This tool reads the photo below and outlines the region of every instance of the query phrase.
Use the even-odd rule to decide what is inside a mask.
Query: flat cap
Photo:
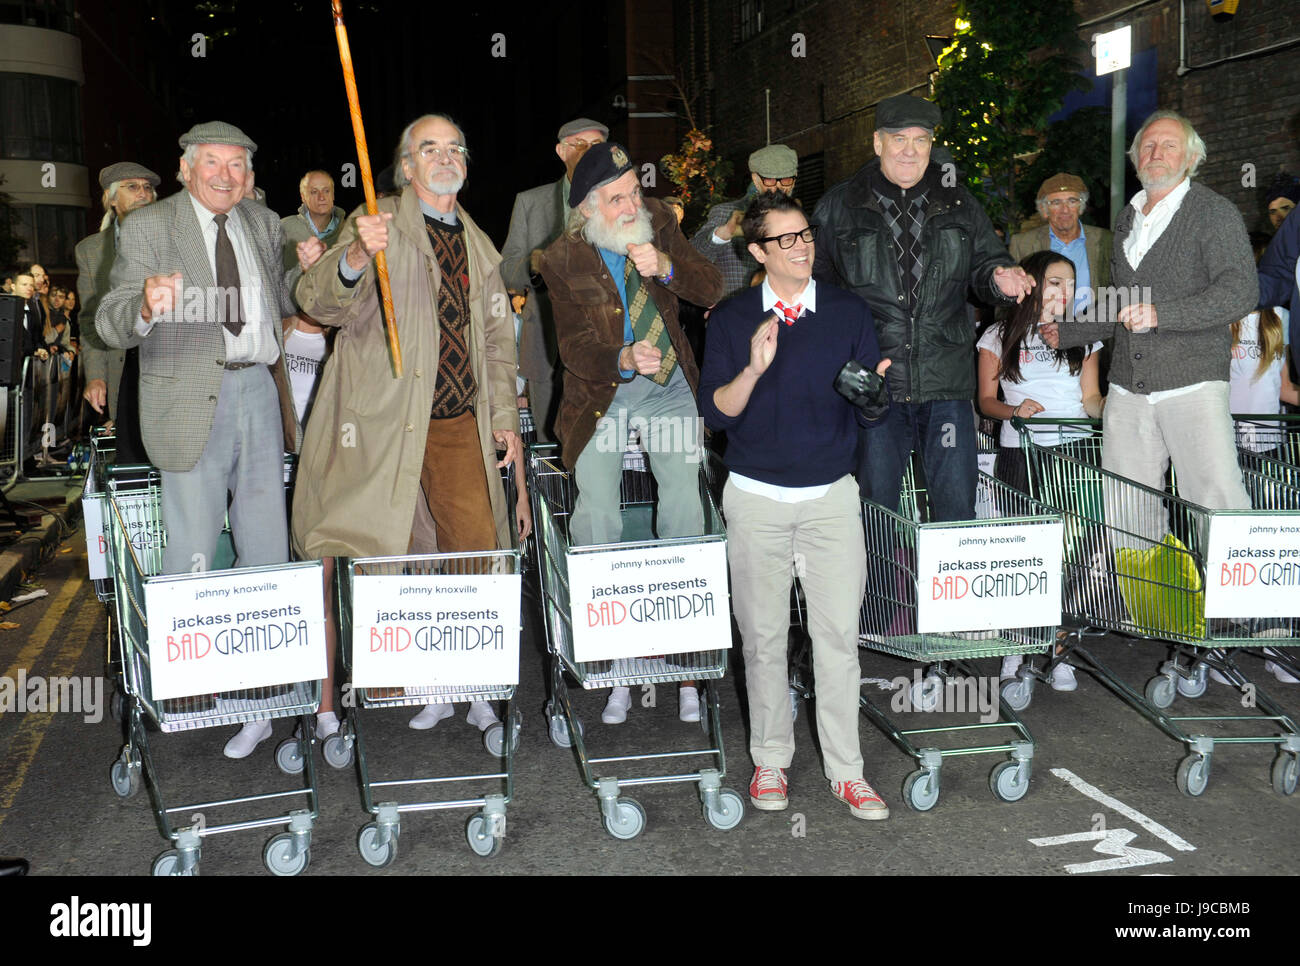
[[[604,138],[608,138],[609,131],[606,125],[588,118],[577,118],[563,125],[559,130],[557,136],[557,142],[562,141],[566,138],[584,131],[594,130],[599,131]]]
[[[749,156],[748,165],[750,171],[763,177],[776,178],[788,178],[797,176],[798,157],[795,151],[786,145],[772,144],[756,150]]]
[[[146,179],[155,189],[159,186],[161,180],[158,174],[135,162],[123,161],[112,164],[101,169],[98,178],[101,189],[106,191],[113,183],[129,179]]]
[[[570,209],[578,207],[590,192],[613,181],[633,169],[626,150],[615,142],[605,142],[593,146],[586,151],[576,165],[572,179],[569,200]]]
[[[912,95],[897,95],[879,102],[876,111],[875,129],[893,133],[912,127],[919,127],[932,132],[941,122],[942,116],[940,108],[932,102]]]
[[[197,124],[179,138],[179,144],[183,148],[199,144],[223,144],[246,148],[255,153],[258,147],[247,135],[234,125],[221,121],[210,121]]]
[[[1081,194],[1087,194],[1087,187],[1080,177],[1071,174],[1062,172],[1053,175],[1044,181],[1038,190],[1036,198],[1040,200],[1051,194],[1061,192],[1075,192]]]

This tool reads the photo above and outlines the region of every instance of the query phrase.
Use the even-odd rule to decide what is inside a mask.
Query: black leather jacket
[[[1010,303],[993,284],[994,268],[1015,265],[984,211],[964,186],[943,186],[941,168],[932,160],[924,180],[929,194],[921,240],[924,271],[915,307],[909,309],[900,278],[892,234],[869,180],[881,165],[875,158],[847,180],[835,185],[821,198],[811,219],[820,228],[816,243],[814,276],[853,291],[868,303],[874,316],[881,353],[893,361],[886,375],[892,400],[907,403],[973,398],[975,390],[974,351],[975,331],[966,300],[968,288],[980,299],[995,306]]]

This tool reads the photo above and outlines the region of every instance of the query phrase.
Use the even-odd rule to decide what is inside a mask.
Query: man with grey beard
[[[637,173],[623,147],[610,142],[591,146],[574,169],[569,197],[570,221],[566,231],[544,251],[540,267],[551,296],[564,381],[555,427],[565,464],[573,471],[579,492],[568,528],[574,545],[618,542],[623,534],[619,498],[623,458],[629,428],[637,428],[658,486],[657,536],[664,538],[698,535],[704,528],[699,492],[700,430],[696,398],[698,367],[678,319],[679,299],[710,307],[723,295],[722,274],[686,241],[671,210],[657,199],[642,199]],[[624,721],[630,701],[625,687],[616,690],[601,719],[610,724]]]

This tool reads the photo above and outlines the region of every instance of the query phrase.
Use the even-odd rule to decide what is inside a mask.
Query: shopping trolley
[[[980,679],[971,659],[1050,653],[1060,612],[1060,553],[1062,520],[1058,513],[981,471],[978,478],[976,520],[932,523],[917,468],[910,464],[903,480],[898,513],[870,501],[862,501],[868,580],[860,620],[860,647],[927,665],[893,701],[914,712],[969,711],[977,704]],[[998,720],[932,728],[900,729],[865,691],[860,697],[860,709],[889,739],[920,766],[905,779],[902,797],[913,810],[928,811],[939,801],[944,758],[988,754],[1008,755],[990,771],[989,786],[999,800],[1018,801],[1028,792],[1035,749],[1034,737],[998,691]],[[999,733],[1009,736],[997,743],[968,747],[938,748],[933,738],[961,733]],[[1013,604],[1018,626],[1007,626],[1008,606]]]
[[[1150,488],[1102,469],[1094,455],[1073,453],[1022,432],[1033,496],[1065,516],[1066,613],[1073,625],[1062,649],[1041,672],[1028,666],[1005,689],[1022,708],[1030,702],[1034,679],[1042,680],[1058,661],[1071,659],[1188,751],[1175,774],[1180,791],[1199,796],[1208,785],[1212,754],[1218,744],[1272,744],[1279,750],[1271,772],[1274,789],[1287,796],[1295,790],[1300,741],[1294,721],[1236,664],[1235,655],[1266,635],[1277,648],[1300,645],[1297,595],[1284,589],[1300,585],[1300,565],[1277,576],[1283,582],[1262,605],[1243,581],[1248,571],[1236,569],[1233,561],[1250,565],[1250,545],[1268,540],[1250,534],[1251,527],[1275,527],[1267,551],[1300,551],[1300,492],[1248,465],[1242,467],[1243,481],[1256,506],[1253,510],[1215,511],[1191,503],[1168,491]],[[1168,643],[1172,653],[1139,694],[1099,659],[1083,642],[1110,632]],[[1178,716],[1165,713],[1178,695],[1193,699],[1205,693],[1211,669],[1251,697],[1258,714]],[[1239,722],[1252,722],[1252,734],[1217,737],[1203,732],[1211,726],[1246,727]],[[1250,581],[1260,578],[1256,567]]]
[[[537,446],[531,452],[534,517],[538,543],[543,613],[550,654],[550,697],[546,706],[552,743],[574,749],[584,783],[596,793],[605,829],[617,839],[633,839],[645,828],[646,812],[638,802],[619,793],[626,788],[659,784],[696,783],[705,820],[720,831],[736,827],[744,816],[742,797],[722,784],[726,770],[716,681],[724,676],[731,639],[725,561],[725,531],[703,471],[699,481],[706,533],[696,537],[642,540],[591,546],[572,546],[568,535],[576,488],[551,446]],[[586,690],[697,681],[702,691],[700,726],[708,737],[707,747],[594,758],[569,693],[568,678]],[[669,568],[655,573],[670,574],[679,564],[680,559],[708,593],[697,600],[668,602],[638,591],[609,598],[607,611],[591,597],[593,573],[612,573],[613,562],[642,561],[647,567],[636,570],[643,577],[651,566]],[[584,660],[593,627],[601,631],[616,619],[619,606],[655,616],[652,644],[624,650],[622,656]],[[626,522],[653,510],[654,492],[642,453],[627,452],[619,502]],[[672,763],[688,759],[704,760],[706,766],[668,774],[616,778],[616,770],[647,762]],[[687,641],[701,649],[665,655]],[[576,603],[583,618],[575,618],[572,607]],[[580,610],[590,602],[595,611]]]
[[[270,838],[263,851],[264,864],[275,875],[295,875],[305,869],[310,859],[311,830],[318,814],[318,795],[310,741],[290,739],[276,748],[275,763],[287,774],[303,773],[305,787],[216,800],[168,806],[145,722],[148,718],[162,734],[285,717],[298,718],[299,735],[310,735],[325,666],[320,562],[154,577],[133,544],[135,515],[156,515],[145,524],[146,533],[162,534],[156,514],[159,480],[157,471],[146,467],[136,471],[121,470],[108,478],[108,540],[127,694],[127,740],[111,771],[112,788],[124,799],[133,796],[145,780],[160,833],[174,845],[153,861],[153,875],[197,875],[203,837],[219,833],[285,826],[287,830]],[[284,799],[300,807],[219,824],[210,820],[211,812],[241,806],[264,807]],[[290,668],[319,667],[319,674],[280,680],[263,665],[272,656],[278,664],[293,648]],[[201,669],[201,694],[184,687],[176,691],[176,667],[213,659]],[[178,602],[195,625],[194,632],[180,630],[190,624],[166,619]],[[236,678],[257,684],[212,694],[212,689]],[[189,815],[192,824],[182,825],[172,817]],[[249,677],[252,660],[263,666]],[[227,671],[233,661],[242,667]]]

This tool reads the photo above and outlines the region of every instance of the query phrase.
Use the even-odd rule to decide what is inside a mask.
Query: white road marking
[[[1196,847],[1162,825],[1133,808],[1108,795],[1067,769],[1061,768],[1053,768],[1051,773],[1083,794],[1109,808],[1141,826],[1176,850],[1186,852],[1195,851]],[[1082,833],[1090,835],[1094,833]]]
[[[1169,862],[1173,861],[1172,857],[1160,852],[1132,847],[1128,845],[1137,835],[1130,830],[1121,827],[1028,840],[1039,847],[1095,841],[1094,852],[1115,857],[1084,863],[1065,864],[1064,870],[1070,874],[1102,872]]]

